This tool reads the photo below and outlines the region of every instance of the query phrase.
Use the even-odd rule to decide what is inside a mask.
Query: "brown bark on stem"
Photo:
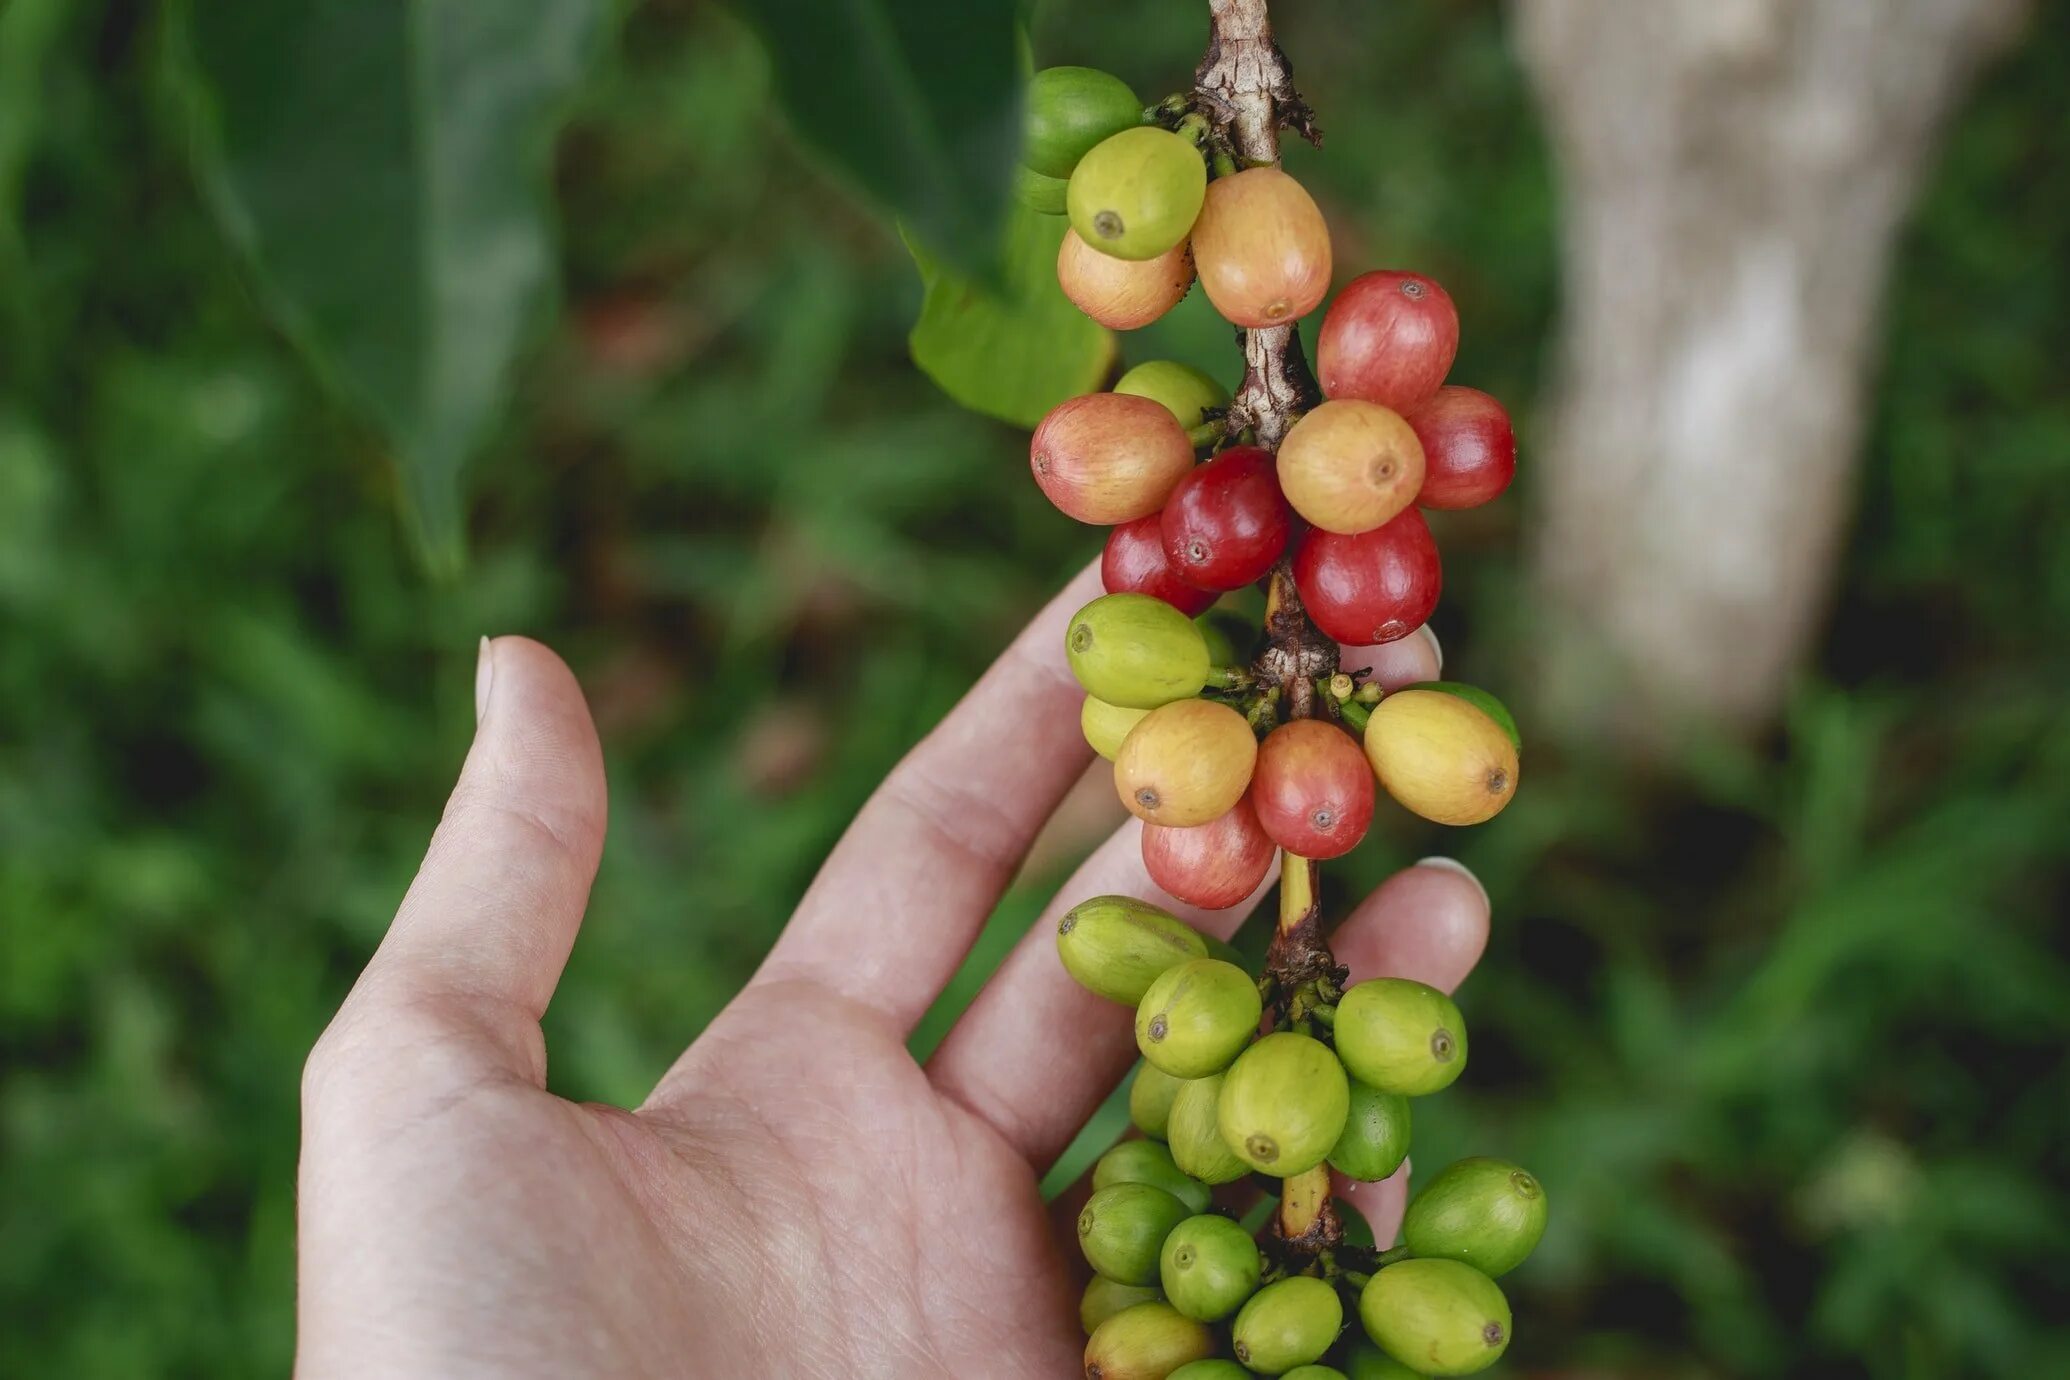
[[[1311,113],[1292,85],[1291,68],[1273,40],[1265,0],[1210,0],[1212,24],[1208,48],[1195,74],[1196,105],[1211,119],[1217,136],[1244,166],[1278,164],[1280,130],[1290,128],[1319,144]],[[1275,687],[1288,718],[1310,717],[1330,701],[1315,688],[1337,670],[1338,647],[1307,618],[1285,558],[1269,576],[1264,640],[1252,670],[1260,685]],[[1240,332],[1247,369],[1227,414],[1231,431],[1249,430],[1260,445],[1275,450],[1294,421],[1321,397],[1293,325]],[[1298,992],[1336,981],[1338,968],[1321,930],[1318,863],[1282,852],[1279,922],[1265,962],[1279,1014],[1290,1010]],[[1342,1242],[1342,1223],[1331,1198],[1328,1166],[1285,1180],[1274,1227],[1282,1254],[1303,1265]]]

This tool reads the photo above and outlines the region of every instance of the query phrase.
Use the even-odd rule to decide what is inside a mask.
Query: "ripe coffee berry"
[[[1280,846],[1301,857],[1331,859],[1348,852],[1364,838],[1375,806],[1375,777],[1360,746],[1345,730],[1321,720],[1293,720],[1273,730],[1261,744],[1253,773],[1251,795],[1262,829]]]
[[[1291,531],[1291,517],[1279,487],[1272,454],[1258,446],[1239,446],[1226,451],[1182,477],[1167,499],[1160,521],[1164,552],[1171,570],[1187,583],[1209,590],[1234,590],[1264,577],[1283,552]]]
[[[1324,402],[1304,416],[1289,430],[1278,453],[1277,472],[1286,499],[1305,520],[1327,531],[1348,535],[1373,530],[1410,506],[1425,483],[1425,459],[1422,446],[1411,426],[1394,410],[1379,404],[1347,399]]]
[[[1278,167],[1256,167],[1212,181],[1192,234],[1197,273],[1213,305],[1224,318],[1242,327],[1259,328],[1285,324],[1311,312],[1328,292],[1332,263],[1328,228],[1318,207],[1298,182]]]
[[[1173,897],[1204,909],[1222,909],[1238,904],[1254,892],[1270,869],[1276,846],[1262,826],[1248,796],[1214,821],[1185,829],[1148,823],[1142,831],[1141,854],[1150,879]],[[1361,757],[1360,774],[1371,775]]]
[[[1112,528],[1103,552],[1101,566],[1103,586],[1108,593],[1141,593],[1162,600],[1190,617],[1202,613],[1217,600],[1216,592],[1190,585],[1175,573],[1166,555],[1160,515],[1155,513]]]
[[[1329,398],[1356,398],[1404,410],[1435,394],[1449,371],[1458,346],[1459,322],[1453,302],[1442,287],[1422,275],[1399,271],[1379,271],[1360,275],[1338,293],[1325,316],[1317,341],[1317,370],[1321,387]]]
[[[1450,384],[1404,414],[1423,448],[1425,463],[1422,487],[1416,498],[1417,505],[1430,509],[1467,509],[1485,504],[1504,492],[1513,479],[1516,462],[1516,442],[1509,416],[1499,401],[1479,390]]]
[[[1106,255],[1088,246],[1075,230],[1067,230],[1059,249],[1057,267],[1058,281],[1067,298],[1095,322],[1114,330],[1134,330],[1152,323],[1182,300],[1195,278],[1189,246],[1183,241],[1162,255],[1135,262]]]
[[[1179,480],[1193,468],[1193,446],[1169,410],[1148,399],[1112,393],[1096,393],[1065,400],[1044,417],[1031,437],[1030,466],[1037,483],[1057,508],[1081,522],[1103,525],[1124,522],[1156,512]]]
[[[1439,599],[1442,577],[1437,547],[1420,512],[1411,507],[1375,530],[1349,536],[1314,530],[1306,534],[1297,548],[1293,567],[1296,584],[1311,618],[1332,639],[1351,646],[1371,646],[1398,640],[1426,622]]]

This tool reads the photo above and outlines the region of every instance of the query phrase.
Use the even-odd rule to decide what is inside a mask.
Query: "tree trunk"
[[[1538,88],[1563,176],[1564,314],[1560,366],[1537,448],[1536,566],[1554,616],[1544,621],[1547,709],[1574,728],[1650,737],[1687,716],[1749,728],[1772,716],[1819,623],[1847,517],[1881,291],[1896,235],[1951,105],[1981,61],[2017,31],[2026,0],[1519,0],[1513,8],[1524,59]]]

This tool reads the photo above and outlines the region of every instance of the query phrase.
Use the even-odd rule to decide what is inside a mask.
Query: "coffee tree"
[[[1384,1250],[1348,1244],[1332,1177],[1374,1181],[1397,1173],[1411,1148],[1412,1100],[1442,1091],[1466,1068],[1468,1027],[1449,995],[1406,978],[1348,982],[1321,929],[1317,867],[1362,842],[1381,788],[1412,812],[1449,825],[1479,824],[1504,809],[1519,783],[1519,738],[1509,713],[1485,690],[1446,682],[1385,691],[1363,672],[1340,669],[1340,646],[1386,644],[1423,626],[1441,593],[1440,555],[1420,510],[1476,507],[1502,494],[1514,473],[1515,440],[1500,402],[1447,380],[1459,339],[1459,316],[1442,286],[1415,272],[1379,269],[1356,277],[1326,306],[1311,373],[1295,325],[1326,302],[1334,268],[1328,228],[1313,199],[1277,161],[1282,130],[1320,141],[1258,0],[1213,0],[1211,42],[1189,88],[1144,107],[1117,77],[1086,67],[1049,68],[1030,80],[1015,195],[1029,211],[1068,219],[1054,266],[1061,291],[1089,319],[1115,331],[1144,327],[1197,288],[1240,335],[1245,374],[1232,395],[1201,372],[1168,360],[1137,365],[1112,388],[1062,400],[1035,425],[1029,451],[1033,480],[1065,516],[1110,528],[1101,563],[1105,592],[1070,620],[1063,654],[1086,693],[1080,722],[1141,830],[1147,874],[1170,895],[1211,910],[1244,902],[1279,865],[1279,919],[1259,974],[1155,904],[1125,895],[1083,899],[1058,924],[1058,959],[1089,990],[1132,1007],[1142,1063],[1129,1090],[1130,1118],[1141,1135],[1102,1156],[1076,1230],[1092,1276],[1081,1301],[1089,1379],[1468,1375],[1493,1364],[1510,1344],[1512,1315],[1496,1278],[1523,1262],[1544,1231],[1547,1197],[1528,1171],[1499,1159],[1466,1159],[1436,1174],[1411,1204],[1400,1244]],[[1259,584],[1266,598],[1248,656],[1232,656],[1222,625],[1198,622],[1223,594]],[[1232,1215],[1255,1190],[1278,1199],[1256,1238]]]

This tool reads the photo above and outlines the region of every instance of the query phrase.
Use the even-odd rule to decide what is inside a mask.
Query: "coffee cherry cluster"
[[[1493,1280],[1524,1261],[1545,1230],[1547,1201],[1538,1181],[1517,1165],[1482,1157],[1456,1162],[1421,1188],[1404,1219],[1404,1246],[1375,1256],[1368,1271],[1332,1267],[1308,1274],[1273,1259],[1227,1211],[1242,1202],[1221,1187],[1255,1182],[1267,1192],[1322,1165],[1350,1180],[1377,1181],[1397,1172],[1410,1149],[1411,1099],[1443,1091],[1467,1063],[1468,1031],[1456,1003],[1439,990],[1408,979],[1378,978],[1351,985],[1336,1002],[1311,1009],[1305,1029],[1261,1030],[1261,987],[1222,947],[1157,906],[1126,896],[1103,896],[1075,906],[1058,925],[1057,949],[1065,969],[1089,990],[1135,1008],[1135,1036],[1144,1061],[1128,1089],[1130,1120],[1146,1139],[1121,1142],[1099,1159],[1077,1228],[1084,1257],[1096,1273],[1080,1301],[1089,1377],[1279,1375],[1342,1353],[1348,1298],[1369,1340],[1396,1370],[1351,1369],[1353,1374],[1466,1375],[1493,1364],[1510,1340],[1510,1309]],[[1209,1360],[1226,1349],[1236,1363]]]
[[[1263,422],[1249,383],[1233,397],[1203,372],[1166,360],[1137,365],[1108,391],[1064,400],[1034,429],[1029,464],[1041,491],[1070,518],[1111,528],[1100,563],[1105,591],[1069,621],[1065,656],[1085,692],[1080,725],[1142,829],[1146,873],[1168,893],[1204,910],[1230,908],[1251,897],[1281,860],[1281,923],[1262,975],[1158,905],[1120,895],[1082,901],[1060,921],[1056,949],[1067,972],[1090,991],[1133,1008],[1141,1066],[1128,1090],[1131,1119],[1144,1138],[1120,1143],[1099,1160],[1077,1233],[1094,1275],[1081,1300],[1089,1380],[1452,1376],[1483,1370],[1508,1347],[1512,1317],[1496,1279],[1528,1256],[1547,1222],[1544,1190],[1520,1167],[1490,1158],[1460,1161],[1424,1184],[1408,1211],[1401,1245],[1364,1250],[1344,1243],[1330,1176],[1373,1182],[1396,1173],[1410,1150],[1411,1100],[1444,1090],[1466,1066],[1467,1028],[1451,997],[1419,982],[1387,977],[1347,985],[1315,922],[1314,864],[1353,850],[1370,830],[1380,791],[1423,818],[1457,826],[1489,820],[1511,800],[1519,777],[1519,736],[1502,703],[1475,687],[1436,681],[1392,691],[1338,669],[1339,643],[1363,648],[1408,636],[1429,618],[1441,592],[1439,555],[1421,510],[1473,507],[1499,496],[1513,478],[1516,445],[1506,412],[1488,394],[1446,383],[1460,338],[1457,312],[1442,286],[1411,271],[1356,276],[1330,303],[1317,336],[1317,376],[1306,397]],[[1276,165],[1242,166],[1209,99],[1181,94],[1145,110],[1118,77],[1068,66],[1034,75],[1018,194],[1035,211],[1069,216],[1056,267],[1063,291],[1088,317],[1120,331],[1154,322],[1198,282],[1219,315],[1249,333],[1286,328],[1325,303],[1333,272],[1329,229],[1309,193]],[[1223,594],[1263,584],[1268,606],[1254,654],[1240,661],[1211,609]],[[1272,1229],[1254,1238],[1235,1215],[1258,1193],[1281,1199]],[[1304,381],[1296,338],[1278,340]]]

